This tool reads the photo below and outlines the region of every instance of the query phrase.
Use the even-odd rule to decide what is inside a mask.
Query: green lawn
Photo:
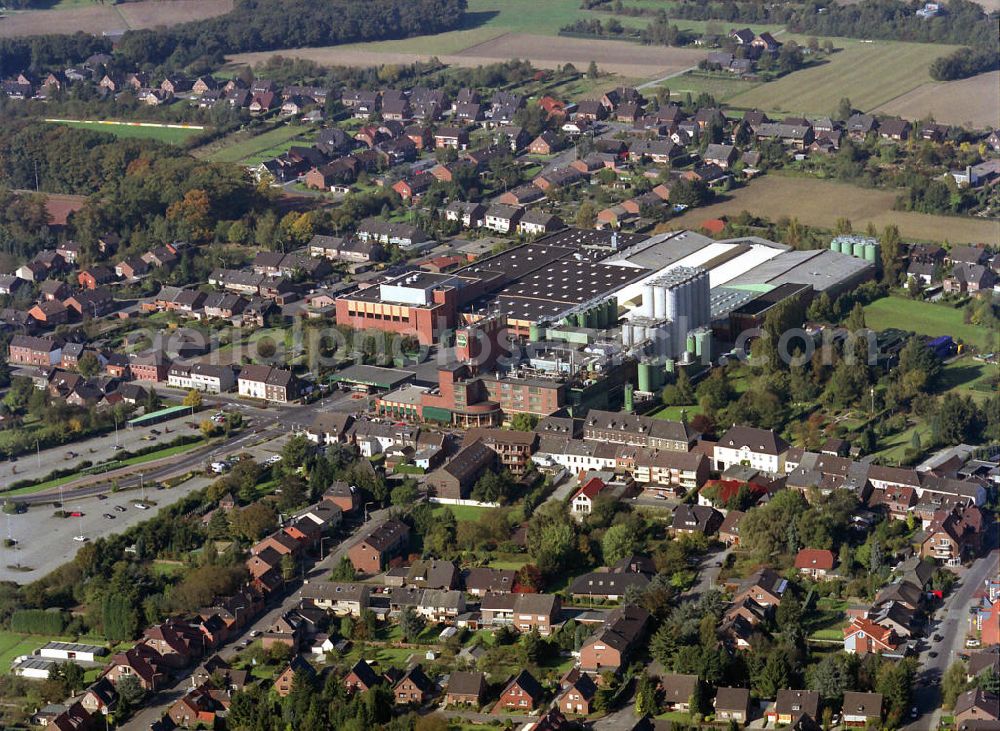
[[[664,407],[652,415],[653,418],[674,421],[681,421],[683,411],[689,419],[694,416],[701,413],[701,407],[696,404],[692,405]]]
[[[672,99],[682,101],[688,92],[695,99],[702,91],[711,95],[718,101],[722,102],[761,86],[761,82],[747,81],[741,80],[731,75],[711,74],[696,72],[689,72],[670,79],[658,86],[670,89]]]
[[[496,559],[489,562],[488,566],[491,568],[509,570],[519,570],[530,561],[526,556],[524,559]]]
[[[458,521],[478,521],[484,512],[492,510],[494,508],[460,505],[437,505],[433,511],[434,516],[443,514],[446,509],[451,511],[455,516]]]
[[[185,565],[181,562],[162,560],[154,560],[149,567],[155,575],[171,577],[184,571]]]
[[[177,445],[143,455],[132,457],[121,462],[120,466],[130,466],[144,463],[188,452],[203,445],[204,441],[199,441],[188,444]]]
[[[207,155],[210,160],[222,162],[236,162],[251,165],[273,157],[286,151],[308,132],[307,128],[290,125],[283,125],[271,130],[253,136],[247,137],[245,133],[239,133],[233,136],[231,144],[227,144]]]
[[[732,97],[730,103],[739,108],[757,108],[778,114],[805,114],[826,115],[832,112],[841,97],[849,97],[855,109],[870,110],[930,81],[929,66],[938,57],[950,53],[955,47],[938,44],[908,43],[887,41],[867,42],[837,38],[834,43],[840,50],[834,53],[826,63],[806,68]]]
[[[4,630],[0,630],[0,673],[7,674],[10,670],[12,661],[17,657],[23,655],[29,655],[49,641],[47,637],[36,635],[22,634]]]
[[[86,121],[55,122],[55,123],[81,129],[87,129],[110,134],[120,139],[129,138],[152,139],[172,144],[181,144],[194,135],[198,134],[204,130],[182,128],[133,126],[126,124],[114,124]]]
[[[870,328],[877,330],[896,328],[932,337],[948,335],[974,345],[986,351],[995,349],[997,340],[996,335],[985,328],[964,323],[962,310],[944,305],[892,296],[880,299],[866,306],[865,311],[866,325]]]
[[[964,395],[971,395],[977,398],[987,398],[992,392],[991,378],[997,375],[998,366],[976,361],[969,357],[960,357],[945,365],[942,370],[940,378],[940,391],[955,390]]]

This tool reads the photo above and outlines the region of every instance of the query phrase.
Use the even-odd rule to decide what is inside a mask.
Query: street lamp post
[[[367,523],[369,519],[369,515],[368,506],[374,504],[378,504],[374,501],[369,501],[364,504],[365,517],[364,522]]]

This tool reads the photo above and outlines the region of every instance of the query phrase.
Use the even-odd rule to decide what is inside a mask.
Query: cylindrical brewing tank
[[[831,250],[841,254],[842,249],[840,240],[835,238],[831,241],[830,248]]]
[[[696,345],[695,352],[697,357],[703,362],[710,362],[711,358],[711,330],[703,328],[696,332],[695,337]]]
[[[626,412],[631,413],[634,411],[634,407],[633,386],[630,382],[626,382],[624,393],[624,407]]]
[[[626,322],[621,325],[621,331],[622,343],[624,347],[630,347],[632,344],[632,326],[630,323]]]
[[[690,331],[687,335],[686,340],[686,351],[692,353],[696,353],[696,340],[694,331]]]
[[[863,258],[864,256],[865,244],[862,242],[854,242],[852,250],[852,255],[857,258]]]
[[[654,317],[654,286],[650,284],[643,285],[642,314],[648,317]]]
[[[665,317],[669,320],[673,321],[676,320],[678,313],[678,294],[675,287],[672,287],[666,290],[666,298]]]
[[[864,258],[867,262],[874,264],[878,262],[879,256],[879,248],[877,244],[865,243]]]
[[[653,316],[658,319],[665,317],[666,309],[666,295],[663,287],[658,285],[654,287],[654,311]]]
[[[709,325],[711,321],[710,284],[710,274],[706,271],[702,273],[700,288],[700,305],[701,309],[700,314],[701,324],[705,326]]]

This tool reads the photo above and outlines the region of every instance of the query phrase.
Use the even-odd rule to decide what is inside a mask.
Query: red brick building
[[[50,367],[58,364],[61,360],[62,344],[54,338],[29,336],[16,334],[11,338],[8,348],[8,362],[13,365],[25,365],[41,367]]]
[[[357,572],[368,574],[376,574],[383,570],[389,558],[402,551],[409,544],[409,528],[399,520],[391,519],[374,528],[360,541],[349,549],[348,556]]]

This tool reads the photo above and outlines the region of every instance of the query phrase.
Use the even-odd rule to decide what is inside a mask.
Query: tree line
[[[117,49],[118,54],[137,65],[170,63],[174,67],[185,66],[199,59],[210,59],[221,63],[225,54],[293,47],[310,47],[407,37],[453,30],[461,24],[466,6],[465,0],[375,0],[359,3],[342,0],[320,3],[309,0],[241,0],[231,12],[213,19],[183,24],[166,30],[141,30],[126,32]]]

